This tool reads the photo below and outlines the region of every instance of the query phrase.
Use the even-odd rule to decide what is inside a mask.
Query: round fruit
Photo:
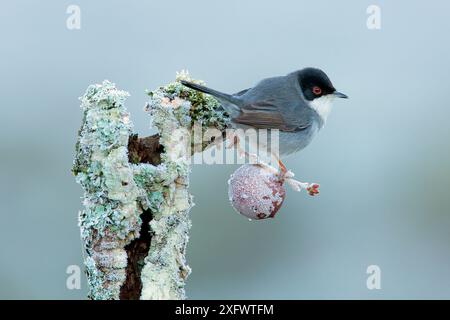
[[[286,195],[286,191],[284,187],[284,181],[275,173],[260,165],[252,165],[248,164],[240,167],[232,174],[229,180],[229,198],[234,209],[242,215],[251,219],[260,220],[274,217],[277,212],[281,207]]]

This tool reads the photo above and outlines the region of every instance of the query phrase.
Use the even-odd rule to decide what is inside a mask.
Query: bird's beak
[[[347,99],[348,97],[348,96],[340,92],[336,91],[333,93],[334,96],[338,98],[342,98]]]

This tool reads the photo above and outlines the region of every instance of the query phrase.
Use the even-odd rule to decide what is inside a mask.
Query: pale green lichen
[[[139,216],[143,210],[138,206],[137,200],[143,193],[137,186],[134,180],[133,169],[128,162],[127,147],[132,125],[124,105],[128,93],[116,89],[114,84],[105,80],[101,85],[93,85],[89,86],[84,96],[80,98],[83,112],[83,121],[76,147],[76,154],[73,169],[77,181],[85,190],[83,203],[85,208],[80,212],[79,219],[81,234],[87,256],[85,260],[89,286],[89,296],[94,299],[118,299],[121,284],[125,279],[126,253],[123,247],[139,234],[141,220]]]
[[[150,100],[147,109],[150,113],[153,125],[157,128],[160,134],[160,142],[164,147],[165,152],[161,156],[162,162],[166,172],[177,173],[174,182],[167,186],[164,191],[164,200],[160,205],[158,210],[154,210],[150,228],[152,235],[151,245],[141,276],[143,286],[141,299],[181,299],[185,298],[184,284],[191,270],[186,262],[185,253],[188,240],[188,231],[190,227],[189,210],[193,205],[192,196],[187,192],[192,139],[193,135],[185,130],[191,130],[194,124],[200,124],[202,129],[213,127],[222,131],[226,128],[229,122],[229,118],[214,98],[181,85],[180,80],[185,80],[199,83],[203,82],[191,79],[187,73],[183,72],[177,75],[176,81],[153,91],[149,93]]]
[[[142,207],[145,209],[149,209],[153,212],[158,210],[164,200],[164,193],[166,188],[161,176],[162,171],[160,167],[158,168],[154,166],[150,165],[141,164],[136,166],[134,170],[134,179],[136,184],[140,189],[144,191],[140,199]]]
[[[150,224],[150,230],[152,237],[151,246],[142,271],[141,276],[143,286],[141,295],[141,299],[185,299],[184,283],[191,270],[186,264],[185,253],[188,237],[188,231],[190,227],[189,211],[193,203],[187,190],[188,184],[190,150],[188,146],[189,141],[183,141],[183,129],[190,128],[192,121],[191,114],[192,106],[191,101],[182,99],[179,95],[183,92],[179,83],[172,83],[165,87],[161,87],[149,94],[150,100],[147,109],[150,113],[153,125],[157,128],[160,134],[160,142],[164,147],[164,152],[161,156],[162,163],[159,167],[165,174],[162,193],[163,199],[157,197],[159,206],[152,210],[153,218]],[[146,181],[138,176],[138,181]]]
[[[185,70],[177,74],[175,81],[148,93],[150,99],[149,106],[160,105],[170,105],[172,108],[163,108],[161,109],[149,108],[153,115],[153,124],[160,128],[162,124],[158,123],[158,119],[163,119],[172,116],[180,123],[182,128],[189,130],[196,124],[200,126],[203,130],[214,128],[220,131],[224,131],[229,125],[230,118],[216,99],[210,95],[205,94],[182,85],[180,81],[184,80],[204,85],[204,81],[192,79]],[[201,146],[201,151],[208,145],[206,143]]]
[[[128,93],[119,90],[109,81],[90,86],[81,100],[83,119],[77,143],[73,171],[84,190],[84,208],[78,217],[86,255],[85,262],[90,298],[95,299],[120,299],[120,289],[126,278],[127,256],[126,245],[139,236],[141,228],[140,214],[150,214],[143,210],[150,210],[152,217],[150,224],[151,241],[149,252],[142,265],[141,278],[143,287],[141,299],[185,299],[184,285],[191,268],[187,266],[185,254],[190,224],[189,211],[193,204],[188,188],[190,141],[185,141],[183,130],[191,128],[194,122],[200,122],[203,127],[213,127],[223,130],[227,126],[228,118],[215,99],[211,97],[182,86],[179,79],[194,81],[185,72],[177,75],[176,81],[149,93],[150,99],[148,108],[153,124],[159,131],[160,143],[164,148],[159,165],[129,163],[127,147],[132,125],[124,105]]]
[[[92,298],[100,300],[110,300],[115,298],[119,293],[115,292],[104,286],[105,280],[105,276],[103,272],[99,270],[95,262],[92,257],[89,256],[85,258],[85,263],[86,273],[88,281],[89,294],[88,295]]]
[[[105,81],[100,85],[93,85],[89,86],[84,96],[80,98],[85,120],[80,131],[73,171],[76,175],[76,179],[86,191],[84,200],[85,210],[80,216],[80,225],[82,229],[82,235],[85,239],[90,237],[93,230],[101,237],[108,228],[119,232],[119,238],[125,238],[133,231],[134,225],[130,225],[128,218],[132,217],[134,223],[138,221],[139,212],[135,202],[140,193],[134,182],[133,171],[128,162],[127,150],[128,140],[132,126],[129,120],[129,116],[123,104],[128,93],[116,89],[110,81]]]

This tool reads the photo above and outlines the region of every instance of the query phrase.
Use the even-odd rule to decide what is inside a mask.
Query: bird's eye
[[[322,89],[320,87],[316,86],[312,88],[314,89],[312,90],[315,95],[320,95],[322,93]]]

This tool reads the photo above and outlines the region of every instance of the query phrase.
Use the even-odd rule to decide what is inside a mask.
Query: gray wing
[[[233,122],[258,128],[265,129],[278,129],[281,131],[296,131],[303,130],[311,126],[314,116],[314,111],[307,106],[300,89],[296,80],[288,76],[271,78],[263,80],[254,87],[237,96],[240,101],[240,113],[235,117],[233,117]]]

